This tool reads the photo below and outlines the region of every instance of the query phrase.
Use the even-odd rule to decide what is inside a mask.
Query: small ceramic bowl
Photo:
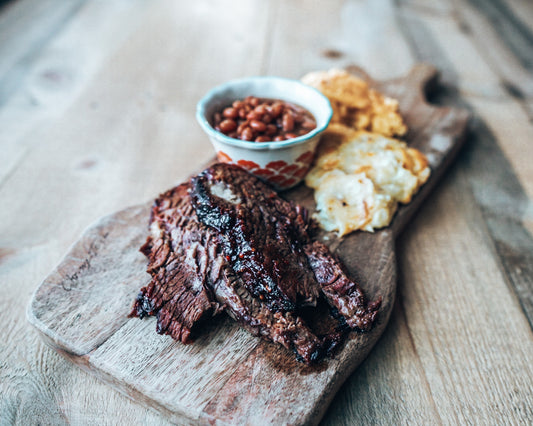
[[[209,91],[197,104],[196,118],[203,129],[208,135],[220,161],[239,165],[258,177],[280,190],[287,189],[299,183],[306,175],[311,165],[320,136],[329,124],[333,113],[329,100],[317,90],[296,80],[268,76],[264,77],[252,77],[228,82]],[[304,135],[280,142],[252,142],[231,138],[216,130],[213,126],[214,114],[235,101],[243,99],[251,95],[259,98],[278,99],[299,105],[310,111],[316,121],[316,128]]]

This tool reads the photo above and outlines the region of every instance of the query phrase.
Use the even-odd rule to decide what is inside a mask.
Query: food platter
[[[396,292],[395,240],[451,162],[464,142],[468,115],[465,111],[431,106],[425,102],[424,90],[437,78],[437,71],[429,65],[419,64],[405,77],[383,82],[376,82],[363,75],[378,90],[399,100],[401,112],[409,128],[406,141],[427,155],[432,171],[431,177],[409,205],[400,207],[390,226],[374,233],[357,232],[341,239],[323,232],[320,237],[342,260],[351,276],[358,281],[370,300],[382,297],[382,303],[375,326],[368,334],[354,333],[334,358],[315,366],[307,366],[298,362],[283,348],[252,336],[226,318],[213,325],[192,345],[184,345],[154,333],[154,318],[141,321],[128,318],[132,303],[141,285],[147,284],[146,260],[138,250],[146,238],[146,227],[151,202],[124,210],[102,219],[88,229],[57,267],[37,289],[28,307],[28,319],[40,332],[44,340],[65,357],[140,403],[162,412],[172,421],[182,424],[212,423],[227,424],[306,424],[318,422],[340,386],[368,354],[383,332],[389,318]],[[312,210],[314,203],[311,190],[301,184],[283,195]],[[361,70],[353,68],[351,72],[362,75]]]

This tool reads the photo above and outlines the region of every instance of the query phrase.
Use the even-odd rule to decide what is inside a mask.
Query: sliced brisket
[[[308,232],[309,224],[306,210],[284,200],[271,188],[239,167],[217,163],[186,183],[161,195],[153,205],[150,222],[151,234],[141,249],[149,261],[148,270],[153,280],[139,292],[130,316],[157,315],[157,332],[168,334],[177,340],[188,344],[200,330],[199,324],[224,310],[242,326],[253,334],[280,344],[296,353],[298,359],[307,363],[317,362],[341,342],[349,329],[370,330],[380,303],[367,304],[358,285],[349,279],[340,263],[323,244],[311,240]],[[302,318],[303,311],[308,319],[310,309],[322,325],[319,337]],[[318,298],[326,310],[316,308]],[[327,312],[332,311],[336,320]]]
[[[290,312],[273,311],[259,299],[254,297],[246,288],[241,278],[226,266],[219,280],[213,283],[214,292],[218,301],[224,305],[228,314],[252,334],[280,344],[295,353],[298,359],[308,364],[320,360],[324,356],[336,334],[322,338],[315,335],[301,318]]]
[[[151,282],[141,290],[135,302],[131,316],[157,315],[157,332],[171,335],[175,339],[188,344],[194,337],[194,329],[201,321],[214,315],[224,307],[227,313],[253,334],[280,344],[297,354],[298,358],[309,364],[323,356],[324,340],[314,335],[300,318],[289,312],[275,312],[247,291],[242,280],[229,265],[218,239],[218,232],[199,222],[191,201],[188,184],[183,184],[163,194],[155,201],[151,214],[150,235],[141,250],[149,260],[148,271],[152,276]]]
[[[310,266],[314,273],[321,287],[322,292],[328,302],[342,318],[350,328],[362,331],[367,331],[371,328],[381,304],[380,299],[376,302],[368,304],[359,286],[353,281],[349,279],[342,265],[331,253],[325,245],[317,241],[306,245],[305,250]]]
[[[329,303],[350,328],[366,331],[371,327],[380,304],[367,305],[360,287],[348,277],[339,261],[333,256],[325,245],[319,242],[312,242],[308,234],[309,222],[305,209],[284,200],[270,187],[241,168],[220,163],[207,169],[197,177],[192,178],[193,193],[192,197],[199,219],[220,232],[225,253],[236,272],[242,277],[246,287],[255,297],[260,297],[275,309],[292,311],[306,304],[314,304],[321,291]]]
[[[299,306],[315,305],[320,291],[313,273],[309,268],[307,259],[298,237],[306,226],[306,221],[301,209],[280,198],[273,189],[239,167],[220,163],[211,167],[192,179],[192,199],[200,221],[219,232],[225,255],[236,273],[241,276],[246,288],[254,297],[258,297],[274,310],[293,311]]]
[[[152,207],[150,228],[151,234],[140,250],[149,258],[148,271],[152,277],[151,282],[139,292],[130,316],[138,316],[142,318],[147,315],[157,315],[157,332],[161,334],[169,334],[176,340],[188,343],[192,341],[194,328],[201,321],[218,313],[221,308],[214,298],[211,290],[206,284],[206,277],[209,266],[206,248],[213,237],[213,233],[205,232],[204,227],[193,219],[195,215],[188,193],[189,184],[183,184],[159,196]]]

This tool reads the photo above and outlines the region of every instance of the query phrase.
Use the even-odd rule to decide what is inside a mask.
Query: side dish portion
[[[302,82],[319,90],[329,99],[333,110],[333,116],[331,122],[353,130],[363,130],[388,136],[402,136],[408,131],[398,110],[398,100],[385,96],[370,88],[366,82],[352,75],[344,70],[332,69],[327,71],[317,71],[309,73],[302,77]]]
[[[417,150],[409,147],[403,141],[367,132],[337,132],[335,126],[331,124],[331,129],[327,130],[319,147],[315,164],[304,180],[307,185],[315,190],[315,200],[317,204],[317,211],[315,217],[326,231],[337,231],[341,236],[358,229],[369,231],[386,226],[390,223],[399,203],[409,203],[413,196],[429,177],[430,171],[426,157]]]
[[[216,112],[213,118],[215,129],[230,137],[248,141],[263,142],[274,141],[278,142],[304,135],[316,128],[316,120],[308,110],[296,104],[276,99],[268,99],[249,96],[242,100],[236,100],[221,111]]]
[[[339,237],[356,230],[372,231],[389,225],[397,209],[398,203],[409,203],[413,196],[429,177],[430,171],[426,157],[418,150],[408,147],[406,143],[393,137],[405,134],[407,129],[398,110],[398,101],[382,95],[369,87],[367,83],[341,70],[316,71],[303,77],[302,81],[322,91],[331,102],[334,112],[331,122],[323,134],[317,152],[314,166],[305,178],[306,185],[314,189],[314,196],[317,207],[314,217],[326,231],[337,231]]]
[[[177,340],[188,343],[201,331],[201,324],[224,310],[242,326],[255,335],[280,344],[294,352],[301,362],[314,363],[326,356],[345,339],[350,330],[368,331],[372,326],[381,302],[367,303],[359,286],[347,276],[342,265],[322,243],[312,240],[307,212],[302,208],[280,198],[273,189],[238,166],[217,163],[189,181],[161,195],[153,205],[150,222],[151,233],[141,250],[149,260],[148,271],[152,277],[151,282],[139,292],[130,316],[156,315],[157,319],[157,333],[170,335]],[[317,306],[323,301],[331,307],[320,322],[331,326],[318,329],[304,319],[315,313],[322,316]]]

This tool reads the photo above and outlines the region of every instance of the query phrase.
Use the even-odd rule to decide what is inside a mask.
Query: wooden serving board
[[[377,89],[399,100],[402,114],[410,130],[406,138],[408,143],[426,153],[432,169],[432,176],[409,205],[400,208],[390,227],[371,234],[358,232],[341,240],[329,234],[327,243],[336,252],[371,300],[381,295],[383,302],[374,329],[366,334],[352,333],[351,338],[334,358],[312,367],[298,363],[293,355],[281,347],[254,337],[223,316],[192,345],[184,345],[155,333],[155,319],[128,319],[127,315],[140,288],[149,281],[145,258],[138,250],[146,238],[150,203],[132,207],[102,219],[86,231],[60,264],[37,289],[28,308],[28,319],[40,332],[47,343],[67,358],[137,401],[162,412],[172,421],[183,424],[317,424],[334,395],[344,381],[367,355],[385,328],[394,302],[396,287],[395,239],[455,156],[464,140],[468,115],[465,111],[430,106],[425,101],[424,90],[438,77],[434,67],[422,64],[417,66],[404,78],[383,82],[375,82],[364,76]],[[313,209],[312,192],[301,185],[285,195]],[[354,73],[361,75],[360,70],[352,69]]]

